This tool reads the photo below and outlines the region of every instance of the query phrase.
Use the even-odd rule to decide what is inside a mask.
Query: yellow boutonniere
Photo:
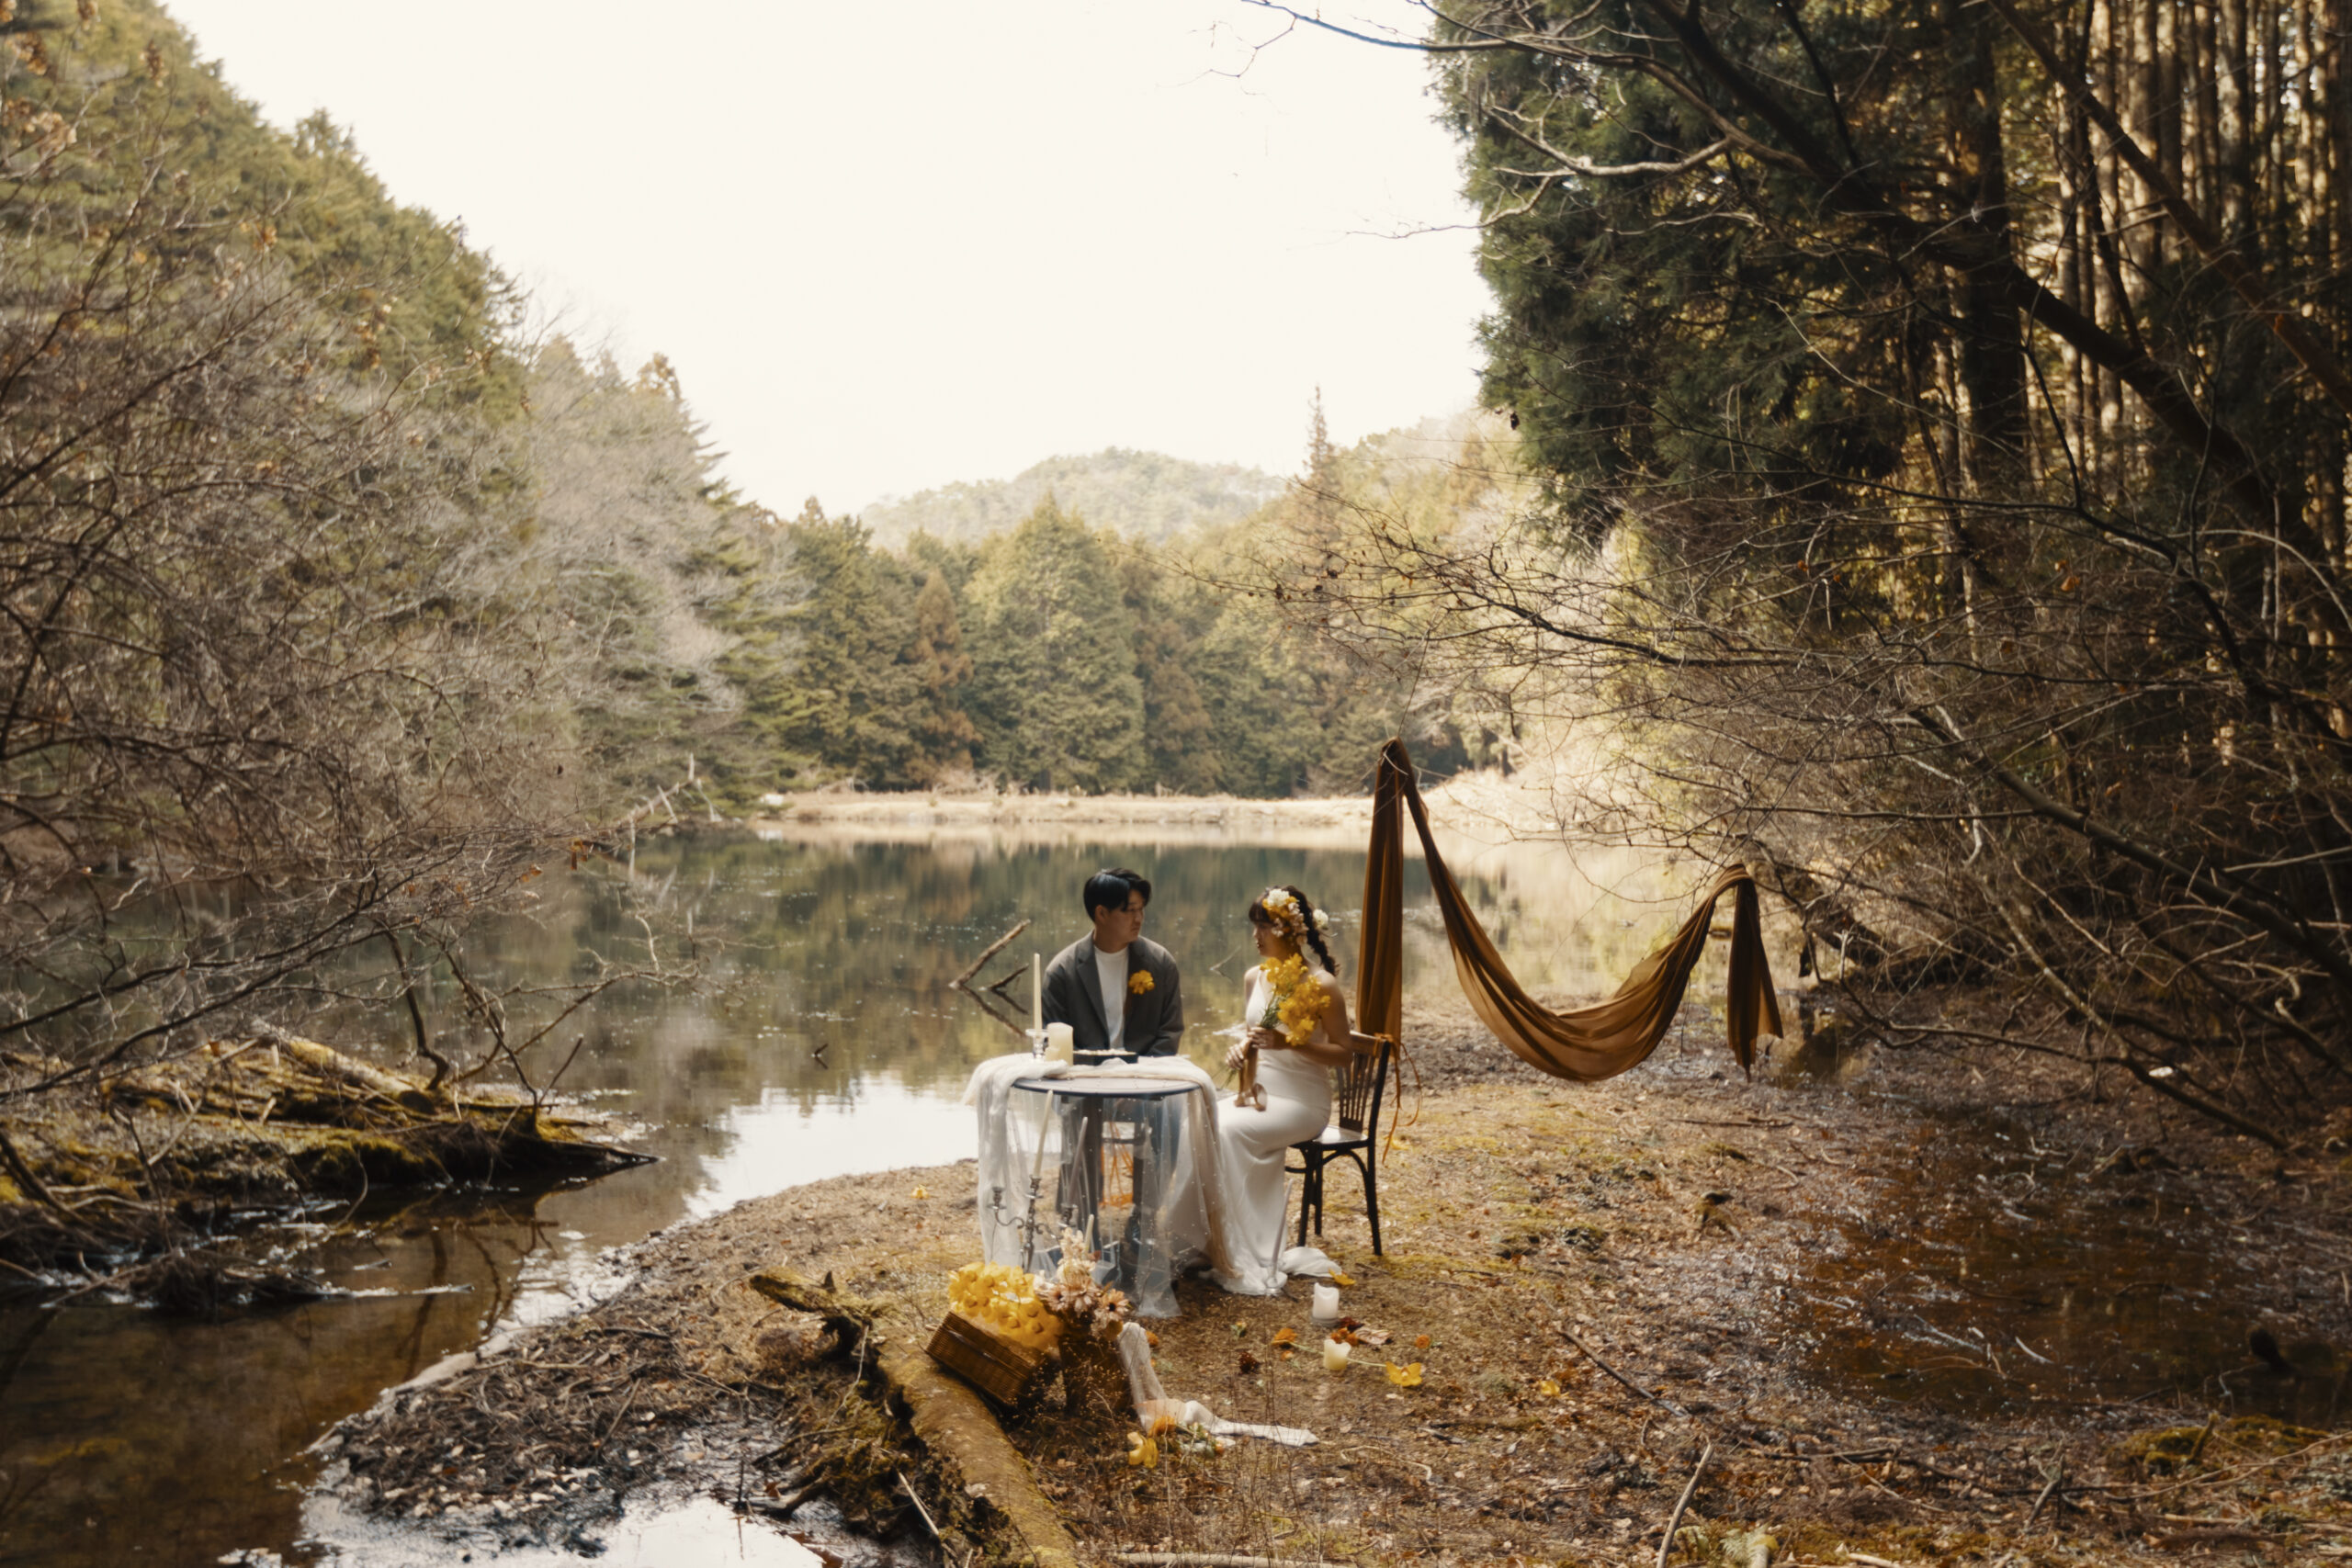
[[[1137,970],[1128,978],[1127,988],[1131,996],[1141,996],[1154,990],[1154,979],[1148,971]]]

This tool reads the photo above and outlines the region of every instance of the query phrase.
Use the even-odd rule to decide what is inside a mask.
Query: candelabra
[[[1017,1221],[1012,1217],[1003,1201],[1004,1189],[1000,1185],[990,1187],[990,1216],[999,1226],[1012,1225],[1022,1238],[1022,1269],[1034,1271],[1036,1265],[1039,1234],[1045,1228],[1036,1215],[1042,1198],[1042,1180],[1039,1175],[1034,1174],[1028,1179],[1026,1203]]]

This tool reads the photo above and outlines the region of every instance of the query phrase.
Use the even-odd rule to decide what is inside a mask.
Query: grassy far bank
[[[2018,1110],[1964,1155],[2001,1182],[1994,1142],[2026,1137],[2098,1206],[2173,1208],[2183,1261],[2209,1244],[2238,1255],[2225,1325],[2262,1324],[2298,1359],[2293,1375],[2231,1367],[2219,1388],[2081,1366],[2088,1341],[2041,1334],[2014,1353],[1918,1299],[1917,1276],[1951,1277],[1927,1217],[1962,1189],[1939,1163],[1967,1105],[1965,1066],[1894,1063],[1873,1070],[1871,1095],[1797,1077],[1749,1085],[1714,1074],[1721,1047],[1693,1018],[1642,1071],[1592,1089],[1554,1084],[1517,1067],[1453,1010],[1417,1007],[1408,1015],[1429,1085],[1383,1176],[1387,1256],[1375,1258],[1353,1201],[1339,1200],[1326,1241],[1352,1278],[1344,1310],[1392,1337],[1340,1377],[1322,1371],[1302,1283],[1263,1301],[1187,1284],[1181,1318],[1154,1324],[1162,1381],[1228,1417],[1309,1427],[1321,1440],[1295,1451],[1245,1441],[1224,1453],[1165,1438],[1156,1470],[1125,1464],[1128,1415],[1047,1405],[1007,1421],[1009,1434],[1086,1553],[1167,1550],[1374,1562],[1649,1563],[1685,1482],[1709,1450],[1674,1561],[1748,1562],[1762,1533],[1775,1562],[2112,1563],[2200,1546],[2303,1562],[2352,1537],[2352,1439],[2298,1425],[2324,1374],[2305,1341],[2346,1339],[2343,1303],[2309,1286],[2335,1253],[2315,1241],[2352,1202],[2340,1171],[2314,1166],[2282,1182],[2273,1156],[2148,1112],[2116,1134],[2060,1107]],[[872,1357],[747,1287],[751,1273],[780,1268],[897,1303],[881,1333],[920,1346],[944,1308],[947,1272],[978,1254],[970,1165],[839,1179],[782,1192],[645,1244],[635,1286],[576,1319],[526,1334],[480,1367],[395,1397],[337,1432],[332,1481],[356,1503],[463,1541],[591,1540],[631,1487],[688,1487],[769,1511],[805,1495],[878,1530],[922,1536],[907,1488],[923,1497],[955,1559],[1018,1555],[1001,1519],[856,1379]],[[1984,1254],[1973,1280],[1984,1314],[2008,1291]],[[2174,1313],[2196,1315],[2200,1280],[2180,1280]],[[1418,1385],[1392,1382],[1382,1363],[1420,1364]]]
[[[744,818],[749,826],[897,824],[914,818],[943,825],[1041,824],[1218,826],[1291,829],[1369,827],[1371,753],[1364,756],[1364,787],[1361,792],[1280,797],[1247,796],[1217,793],[990,789],[875,791],[827,788],[781,797]],[[1546,819],[1544,792],[1496,769],[1460,772],[1429,785],[1424,794],[1440,826],[1493,836],[1542,833],[1554,825]]]

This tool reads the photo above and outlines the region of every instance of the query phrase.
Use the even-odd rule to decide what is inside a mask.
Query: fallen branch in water
[[[1001,936],[980,954],[968,967],[951,981],[951,987],[967,987],[986,963],[1014,940],[1034,922],[1025,918]]]

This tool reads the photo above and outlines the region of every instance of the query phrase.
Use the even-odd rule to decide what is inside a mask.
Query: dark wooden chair
[[[1288,1172],[1305,1177],[1297,1244],[1306,1245],[1310,1213],[1317,1238],[1322,1235],[1325,1167],[1343,1157],[1354,1162],[1362,1177],[1374,1254],[1382,1253],[1376,1177],[1376,1134],[1394,1041],[1355,1032],[1356,1055],[1336,1074],[1333,1121],[1319,1135],[1291,1145],[1302,1156],[1303,1167],[1286,1167]]]

